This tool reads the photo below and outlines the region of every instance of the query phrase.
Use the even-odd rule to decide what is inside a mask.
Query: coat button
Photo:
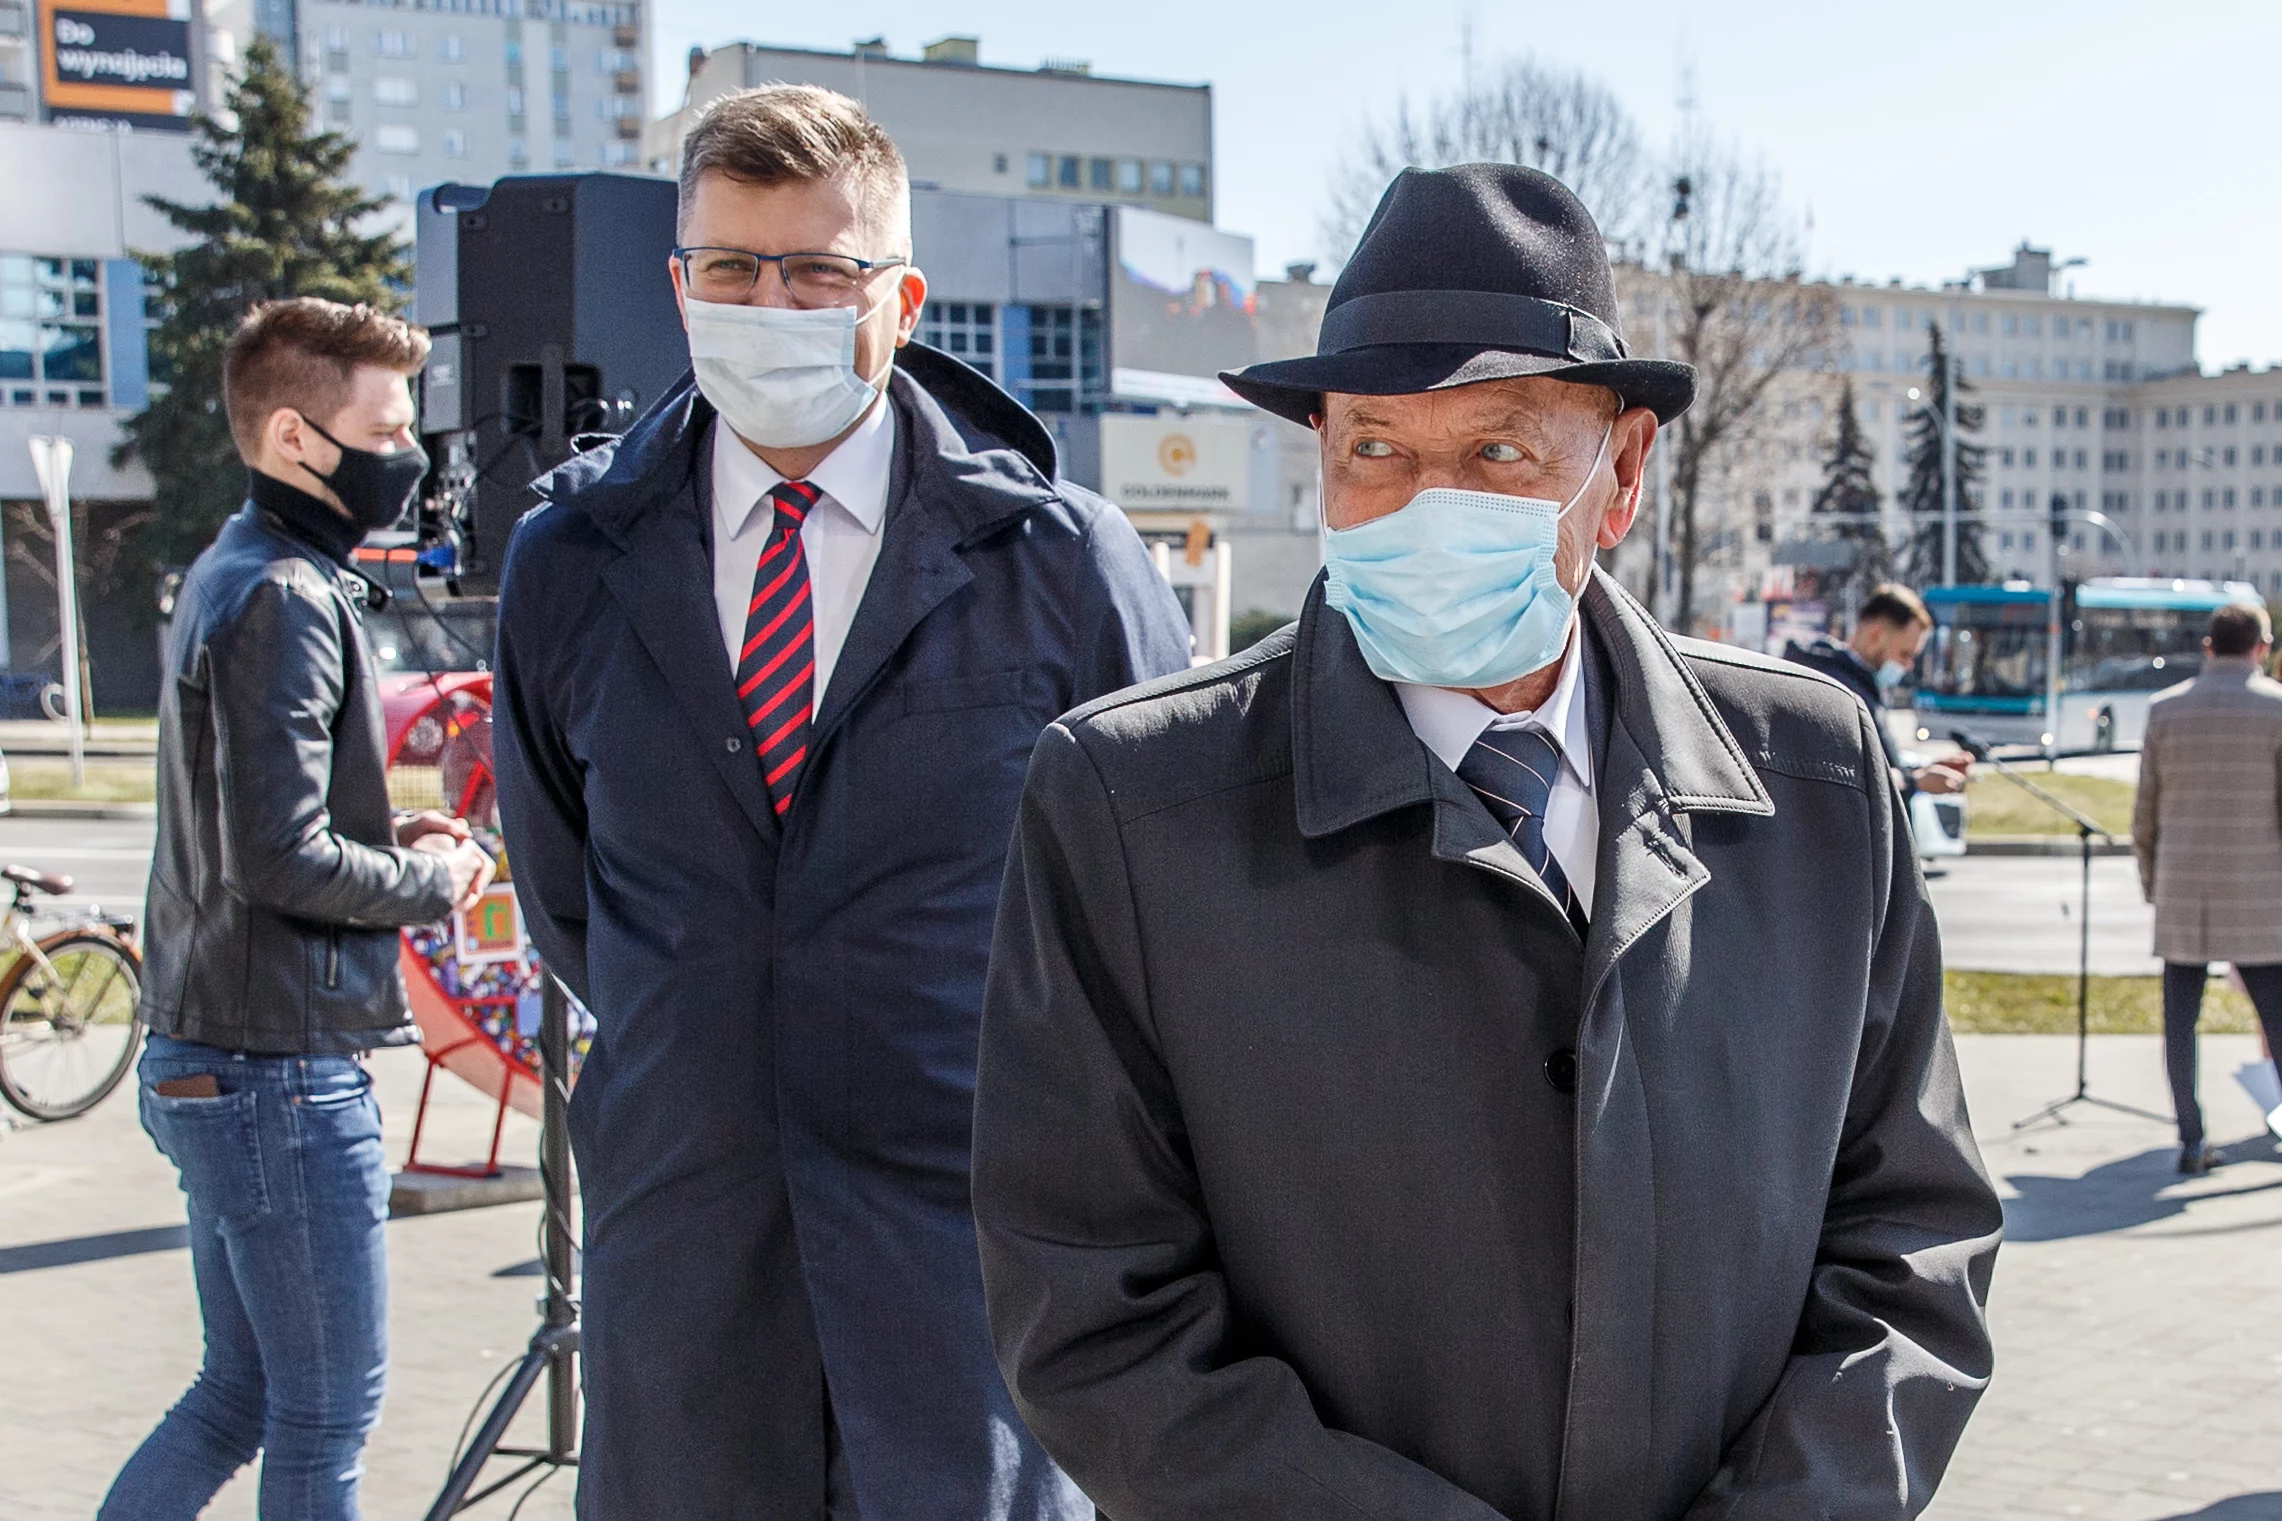
[[[1573,1095],[1577,1089],[1578,1069],[1576,1052],[1564,1047],[1548,1056],[1542,1066],[1545,1078],[1554,1090],[1564,1095]]]
[[[739,738],[732,736],[725,740],[726,752],[733,754],[738,753],[743,743]]]

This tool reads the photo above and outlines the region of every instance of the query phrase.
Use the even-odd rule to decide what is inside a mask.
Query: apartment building
[[[273,37],[296,58],[316,100],[321,124],[356,139],[348,176],[372,194],[395,202],[407,234],[417,191],[444,181],[487,183],[506,174],[635,167],[650,103],[646,78],[647,6],[639,0],[309,0],[207,0],[208,56],[225,70],[257,32]]]
[[[1083,204],[1133,205],[1209,223],[1213,217],[1211,86],[1170,84],[1097,75],[1082,61],[1050,61],[1033,70],[984,65],[974,37],[951,37],[926,45],[919,57],[898,57],[878,38],[841,53],[742,43],[692,53],[681,107],[654,123],[648,136],[648,160],[658,172],[673,173],[688,125],[712,100],[771,81],[822,86],[855,98],[891,134],[906,157],[915,187]]]
[[[1843,384],[1851,381],[1891,542],[1902,544],[1911,526],[1897,499],[1908,475],[1907,447],[1926,400],[1930,336],[1938,327],[1966,382],[1960,401],[1983,409],[1983,427],[1960,438],[1985,449],[1984,478],[1961,502],[1996,576],[2034,581],[2132,573],[2234,577],[2282,596],[2282,369],[2203,374],[2195,358],[2196,307],[2074,296],[2046,251],[2022,246],[2011,262],[1936,288],[1840,279],[1811,287],[1838,323],[1819,366],[1777,376],[1743,445],[1719,456],[1699,504],[1698,610],[1718,629],[1729,607],[1757,596],[1786,563],[1812,564],[1813,499],[1823,480]],[[1627,333],[1637,353],[1656,350],[1656,304],[1673,299],[1665,277],[1635,267],[1621,271]],[[1628,585],[1647,587],[1648,538],[1640,532],[1614,559]],[[2055,500],[2065,505],[2068,530],[2057,542],[2051,530]]]

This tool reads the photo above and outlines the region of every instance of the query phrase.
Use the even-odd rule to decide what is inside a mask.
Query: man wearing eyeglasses
[[[501,807],[518,892],[540,952],[598,1019],[570,1114],[583,1195],[586,1425],[578,1508],[592,1519],[951,1521],[1092,1515],[1016,1415],[991,1356],[968,1194],[970,1114],[984,973],[1007,843],[1031,747],[1053,717],[1100,694],[1188,665],[1187,624],[1129,524],[1101,499],[1059,480],[1045,429],[979,373],[911,342],[927,287],[911,256],[908,184],[898,150],[852,100],[811,87],[769,86],[718,102],[687,137],[672,270],[695,373],[626,434],[556,470],[510,545],[502,587],[495,740]]]

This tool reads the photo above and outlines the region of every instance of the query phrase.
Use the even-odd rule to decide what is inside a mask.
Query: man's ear
[[[679,259],[669,255],[668,261],[669,279],[673,289],[677,305],[677,309],[686,333],[688,327],[687,296],[683,281],[683,269]]]
[[[899,308],[895,344],[899,348],[909,343],[915,335],[928,290],[928,282],[924,272],[914,266],[906,266],[898,283]]]
[[[302,462],[308,458],[314,436],[300,413],[293,408],[279,407],[271,412],[264,429],[264,436],[274,452],[291,462]]]

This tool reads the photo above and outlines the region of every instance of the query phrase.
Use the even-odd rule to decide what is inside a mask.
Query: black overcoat
[[[1941,1004],[1938,938],[1895,789],[1862,705],[1823,677],[1734,649],[1668,639],[1611,580],[1595,574],[1582,614],[1606,709],[1594,762],[1601,838],[1590,934],[1560,955],[1561,913],[1475,796],[1423,747],[1318,587],[1299,623],[1234,660],[1099,701],[1049,728],[1031,764],[991,965],[976,1116],[975,1201],[994,1331],[1016,1402],[1048,1449],[1115,1521],[1369,1517],[1416,1521],[1899,1518],[1925,1506],[1991,1367],[1984,1301],[2002,1217],[1971,1136]],[[1526,1118],[1554,1101],[1568,1107],[1573,1179],[1546,1186]],[[1547,1367],[1535,1327],[1574,1316],[1564,1358]],[[1539,1435],[1531,1415],[1548,1387],[1564,1415]]]
[[[626,436],[557,470],[510,541],[501,596],[494,744],[513,882],[540,953],[594,1012],[598,1027],[570,1109],[583,1196],[586,1424],[579,1510],[602,1521],[815,1521],[824,1506],[826,1379],[861,1513],[881,1521],[1066,1516],[1079,1501],[1021,1426],[991,1358],[967,1192],[973,1067],[992,917],[1028,753],[1053,716],[1095,696],[1188,665],[1188,629],[1175,599],[1120,512],[1054,477],[1052,445],[1036,422],[972,371],[914,345],[890,382],[899,430],[881,552],[818,713],[805,777],[780,826],[751,752],[716,619],[708,547],[712,410],[686,381]]]

